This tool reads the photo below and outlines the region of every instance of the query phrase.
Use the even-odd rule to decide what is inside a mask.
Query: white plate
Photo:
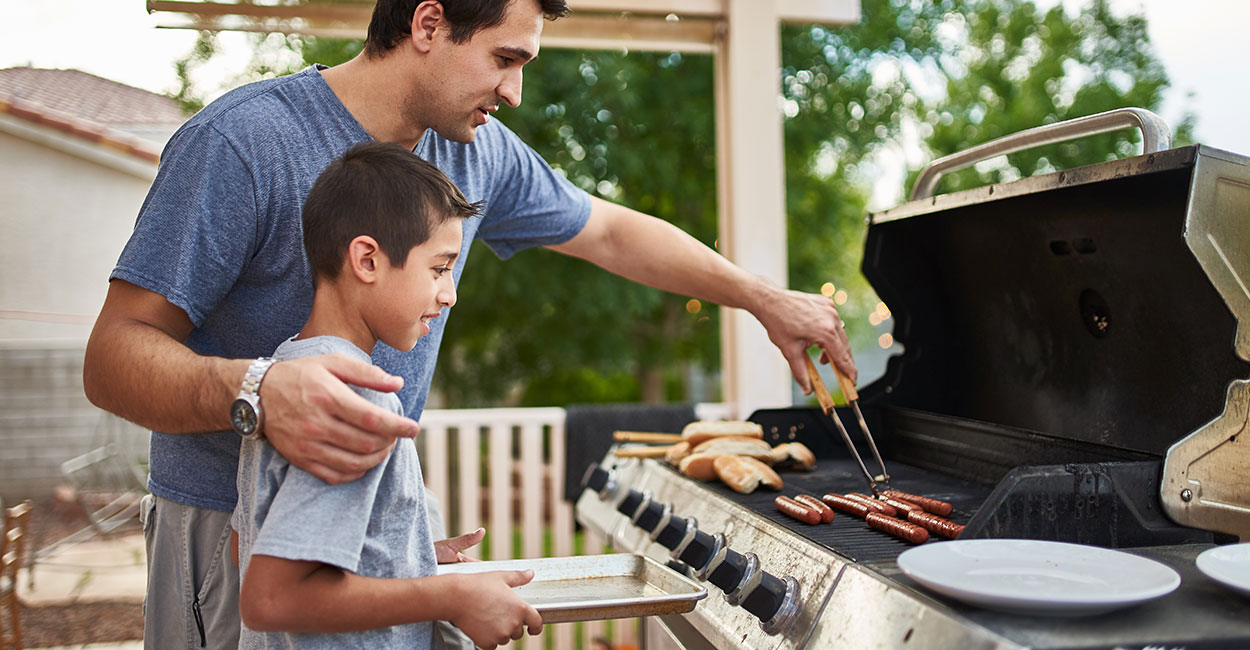
[[[1250,595],[1250,542],[1216,547],[1203,552],[1196,557],[1197,568],[1211,578],[1243,594]]]
[[[899,569],[917,582],[937,592],[974,605],[1013,613],[1060,616],[1093,615],[1159,597],[1176,589],[1180,583],[1179,574],[1161,563],[1119,551],[1084,545],[1032,540],[979,539],[950,541],[919,546],[904,551],[898,558]]]

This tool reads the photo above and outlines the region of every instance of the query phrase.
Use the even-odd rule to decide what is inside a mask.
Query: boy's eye
[[[437,275],[441,276],[445,273],[451,270],[451,268],[446,266],[442,267],[436,267],[433,269]]]

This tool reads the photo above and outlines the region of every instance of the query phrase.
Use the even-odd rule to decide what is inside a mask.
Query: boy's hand
[[[389,375],[378,367],[339,355],[323,355],[281,361],[271,366],[260,389],[265,416],[263,434],[287,460],[298,467],[332,484],[355,480],[387,457],[398,437],[416,437],[418,430],[417,423],[371,403],[350,389],[347,383],[384,392],[394,392],[404,384],[402,378]]]
[[[465,549],[471,548],[481,542],[485,534],[485,529],[480,527],[474,532],[435,542],[436,558],[439,564],[466,562],[476,560],[461,553]]]
[[[459,583],[459,612],[450,621],[468,636],[480,649],[491,650],[512,640],[519,640],[528,628],[529,635],[541,634],[543,623],[539,613],[517,595],[513,588],[529,583],[533,578],[533,571],[497,571],[462,575],[463,580]]]

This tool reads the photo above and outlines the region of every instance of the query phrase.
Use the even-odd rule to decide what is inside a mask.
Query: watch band
[[[275,363],[275,359],[268,357],[261,357],[252,362],[246,372],[243,380],[239,396],[251,395],[259,398],[259,389],[265,375],[270,367]]]

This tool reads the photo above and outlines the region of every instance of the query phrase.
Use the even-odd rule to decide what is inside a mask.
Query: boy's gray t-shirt
[[[398,439],[392,454],[358,480],[334,486],[291,465],[263,439],[242,441],[237,477],[239,500],[231,524],[238,533],[241,578],[245,578],[252,556],[258,554],[294,560],[321,562],[361,576],[388,578],[406,578],[436,575],[437,565],[423,493],[424,489],[414,440]],[[432,624],[427,622],[345,634],[292,634],[255,632],[242,625],[239,649],[430,648]],[[283,359],[324,354],[341,354],[369,363],[369,355],[344,339],[328,335],[301,340],[288,340],[278,347],[273,357]],[[355,387],[357,393],[394,412],[403,413],[398,396]]]
[[[289,76],[249,84],[225,94],[194,116],[170,139],[132,235],[111,275],[159,294],[187,313],[194,327],[184,343],[199,354],[232,358],[254,358],[266,355],[301,328],[310,311],[314,290],[302,242],[301,205],[320,171],[352,146],[372,139],[328,87],[316,66]],[[522,249],[565,242],[581,231],[589,215],[590,197],[558,174],[504,125],[493,119],[478,128],[474,143],[455,143],[428,130],[414,152],[442,169],[471,201],[485,201],[484,215],[465,220],[461,255],[452,273],[458,284],[472,240],[480,239],[502,258]],[[182,504],[228,512],[234,509],[238,443],[236,434],[172,435],[154,432],[151,438],[149,489],[156,495]],[[406,380],[399,396],[408,416],[418,420],[424,406],[449,309],[410,352],[398,352],[380,343],[372,352],[373,363]]]

